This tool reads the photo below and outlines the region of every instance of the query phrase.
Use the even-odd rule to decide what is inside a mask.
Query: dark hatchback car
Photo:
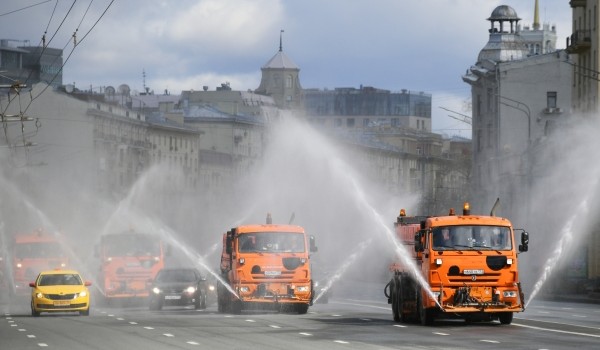
[[[202,309],[206,308],[207,289],[207,283],[206,279],[198,270],[191,268],[167,268],[159,271],[152,283],[150,287],[150,299],[149,306],[150,310],[161,310],[163,306],[172,305],[184,306],[187,305],[194,305],[195,309]]]

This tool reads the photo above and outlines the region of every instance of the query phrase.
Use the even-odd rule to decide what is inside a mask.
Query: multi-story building
[[[62,80],[63,50],[54,48],[34,46],[30,46],[28,41],[22,41],[7,39],[2,39],[0,42],[0,72],[0,85],[11,85],[17,82],[21,84],[32,85],[39,82],[43,82],[54,87],[62,86]]]
[[[539,0],[535,0],[534,11],[534,18],[531,26],[518,26],[518,31],[520,36],[523,40],[523,42],[529,51],[529,55],[534,55],[550,53],[556,51],[556,43],[557,37],[556,30],[556,26],[548,23],[540,23],[539,14]]]
[[[313,123],[326,128],[339,128],[351,131],[360,131],[374,127],[381,127],[408,128],[431,132],[431,95],[423,92],[415,92],[404,90],[398,93],[372,87],[359,86],[361,88],[337,88],[329,90],[308,89],[304,91],[304,108],[307,118]]]
[[[567,40],[567,50],[572,56],[572,72],[573,76],[572,95],[572,111],[574,115],[590,118],[598,118],[598,113],[600,109],[598,102],[600,87],[600,82],[598,78],[600,70],[600,58],[598,54],[600,49],[600,35],[598,18],[600,14],[600,0],[571,0],[569,3],[572,9],[572,33]],[[586,242],[587,252],[587,260],[584,264],[588,278],[598,280],[596,288],[600,288],[600,230],[592,229],[590,241]],[[598,227],[597,223],[591,227]]]
[[[471,85],[473,106],[472,126],[473,156],[472,186],[475,205],[484,208],[490,207],[498,196],[508,203],[516,203],[520,197],[522,203],[527,203],[533,171],[533,146],[552,131],[567,111],[570,104],[570,85],[571,69],[568,63],[568,55],[564,50],[546,54],[530,55],[516,28],[520,19],[511,7],[504,5],[496,7],[488,19],[492,24],[488,42],[480,52],[477,61],[463,77],[463,81]],[[517,205],[504,207],[516,209],[505,214],[513,218],[522,213]]]

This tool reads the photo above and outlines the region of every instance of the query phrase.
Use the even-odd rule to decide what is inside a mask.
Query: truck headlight
[[[152,289],[153,293],[158,294],[162,293],[161,292],[161,290],[157,287],[155,287]]]
[[[297,292],[308,292],[310,289],[310,287],[308,286],[298,286],[295,288]]]
[[[250,288],[246,286],[243,286],[239,288],[239,291],[242,293],[248,293],[250,290]]]
[[[515,291],[504,291],[503,293],[503,297],[506,298],[513,298],[517,296],[517,292]]]

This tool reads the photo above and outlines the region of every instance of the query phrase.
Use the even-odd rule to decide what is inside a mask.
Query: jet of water
[[[581,216],[586,216],[589,210],[588,207],[588,198],[585,198],[579,205],[576,211],[565,224],[561,231],[560,238],[552,254],[547,260],[542,274],[534,286],[534,288],[528,300],[525,304],[526,308],[539,292],[544,284],[552,273],[560,260],[564,252],[568,250],[571,246],[573,241],[573,234],[574,230],[572,226],[576,223],[581,221],[577,219]]]
[[[339,267],[331,278],[327,282],[318,295],[314,298],[314,302],[317,302],[321,297],[327,293],[334,283],[338,281],[343,275],[346,271],[362,254],[365,250],[371,243],[373,239],[368,239],[360,244],[354,252],[344,259],[344,263]]]

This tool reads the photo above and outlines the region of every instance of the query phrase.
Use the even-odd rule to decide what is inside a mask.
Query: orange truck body
[[[158,236],[133,232],[122,232],[124,233],[107,234],[102,236],[96,250],[96,254],[100,260],[99,283],[105,301],[122,300],[149,296],[148,284],[164,266],[166,251],[163,241]]]
[[[454,215],[431,217],[405,217],[402,211],[395,224],[397,238],[410,254],[414,264],[411,268],[408,263],[396,262],[389,266],[393,275],[384,292],[392,306],[394,320],[402,322],[419,321],[425,325],[432,324],[435,318],[463,318],[468,321],[475,320],[498,320],[503,324],[511,324],[514,312],[524,311],[524,298],[519,280],[518,261],[518,252],[528,251],[528,234],[523,231],[520,246],[515,239],[515,234],[511,223],[508,219],[494,216],[471,215],[467,206],[462,215]]]
[[[218,286],[218,307],[220,312],[230,311],[238,314],[242,309],[259,308],[277,308],[284,311],[294,311],[300,313],[306,313],[313,300],[313,283],[311,274],[310,253],[316,251],[314,244],[314,237],[308,237],[302,227],[293,225],[279,225],[270,223],[263,225],[252,225],[240,226],[232,229],[223,235],[223,248],[220,267],[223,282],[228,284],[230,290],[220,282]]]
[[[16,234],[12,243],[10,251],[12,264],[13,293],[20,295],[31,294],[31,289],[28,284],[33,281],[41,271],[59,268],[65,268],[68,264],[68,257],[62,244],[61,236],[58,234],[52,234],[47,232],[42,229],[38,229],[32,232]]]

